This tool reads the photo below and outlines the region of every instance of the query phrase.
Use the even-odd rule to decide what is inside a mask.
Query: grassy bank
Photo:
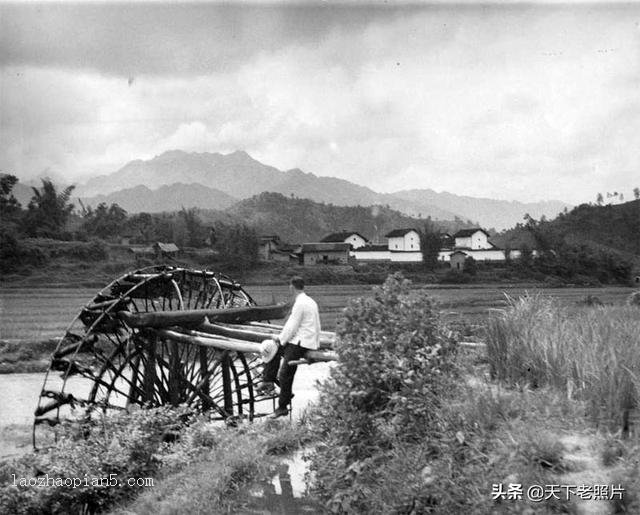
[[[184,409],[158,408],[114,416],[94,424],[89,434],[86,427],[70,426],[63,428],[57,446],[49,450],[27,455],[0,464],[0,513],[28,514],[85,512],[144,513],[162,514],[208,512],[222,513],[241,508],[248,498],[246,492],[255,483],[269,479],[276,471],[281,455],[296,449],[308,441],[309,435],[306,425],[276,421],[230,428],[213,425],[203,416],[199,416]],[[121,485],[106,487],[109,483],[43,488],[15,485],[14,475],[20,479],[46,475],[57,478],[117,478]],[[127,478],[149,478],[146,486],[128,487]]]
[[[541,310],[529,305],[547,301],[524,299],[507,308],[497,323],[503,330],[501,340],[492,322],[486,332],[490,353],[471,357],[457,352],[447,343],[451,333],[429,301],[399,282],[389,282],[371,299],[357,300],[347,310],[337,351],[340,359],[323,387],[318,409],[312,416],[318,441],[311,465],[316,477],[311,492],[334,513],[583,513],[638,512],[637,438],[620,439],[611,429],[618,419],[616,399],[627,399],[631,375],[609,378],[609,411],[602,409],[597,389],[585,387],[590,374],[602,379],[621,370],[611,368],[611,347],[618,349],[623,360],[623,341],[636,338],[637,313],[625,308],[601,308],[602,312],[576,306],[559,316],[557,305]],[[567,377],[558,373],[556,382],[554,368],[536,365],[544,356],[549,364],[567,333],[556,317],[578,317],[585,361],[593,366],[580,376],[582,383],[567,387]],[[543,500],[527,496],[531,488],[564,485],[620,487],[623,499],[573,493],[555,496],[546,491]],[[596,403],[599,416],[611,424],[593,424],[593,417],[585,417]],[[523,339],[530,345],[505,348]],[[521,382],[509,376],[519,370]],[[582,395],[575,394],[579,386],[585,389]],[[571,371],[568,359],[563,370]]]

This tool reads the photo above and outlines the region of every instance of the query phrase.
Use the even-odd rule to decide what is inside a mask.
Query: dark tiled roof
[[[385,235],[385,237],[389,238],[396,237],[401,237],[412,231],[418,232],[416,229],[412,228],[407,228],[403,229],[397,229],[393,230]]]
[[[348,243],[342,243],[322,242],[317,243],[306,243],[302,245],[302,253],[311,252],[341,251],[348,251],[352,246]]]
[[[331,233],[322,239],[321,242],[344,242],[344,240],[355,234],[355,235],[359,236],[365,240],[365,242],[368,241],[364,236],[359,233],[355,231],[343,231],[341,232]]]
[[[480,228],[473,228],[469,229],[463,229],[459,231],[454,234],[454,238],[470,237],[471,236],[476,232],[480,231],[484,233],[485,235],[489,236],[489,232],[488,234],[484,229]]]

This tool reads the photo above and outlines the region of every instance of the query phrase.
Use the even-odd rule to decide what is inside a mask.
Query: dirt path
[[[611,472],[602,462],[601,454],[602,442],[597,436],[586,433],[571,433],[559,438],[565,449],[564,459],[570,466],[570,470],[558,478],[559,485],[584,485],[592,487],[594,485],[611,485]],[[589,499],[582,499],[578,496],[572,496],[572,502],[576,509],[576,514],[587,515],[604,515],[612,513],[611,505],[607,500]]]

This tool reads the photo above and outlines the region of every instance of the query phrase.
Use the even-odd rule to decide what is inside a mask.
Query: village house
[[[397,229],[390,232],[385,235],[388,240],[388,247],[390,251],[420,251],[420,238],[418,232],[414,229],[410,228],[408,229]]]
[[[496,248],[490,243],[488,239],[490,235],[483,229],[479,228],[472,228],[470,229],[464,229],[457,232],[453,235],[454,241],[454,246],[457,249],[472,250],[483,250]]]
[[[463,229],[457,232],[452,236],[454,243],[453,248],[441,248],[439,255],[439,260],[443,262],[449,262],[455,251],[464,253],[464,258],[459,255],[457,259],[462,262],[468,257],[472,257],[477,261],[505,261],[505,255],[503,250],[498,248],[489,241],[489,233],[481,228],[472,228],[468,229]]]
[[[370,242],[363,236],[357,232],[353,231],[342,231],[340,232],[332,233],[322,239],[321,242],[326,243],[349,243],[353,249],[357,249],[363,247]]]
[[[353,249],[350,255],[358,261],[381,262],[403,262],[410,263],[421,262],[423,258],[420,245],[420,236],[417,230],[410,228],[393,230],[386,234],[387,241],[387,245],[369,244],[359,247]]]
[[[388,240],[388,249],[390,253],[390,260],[393,262],[422,262],[423,258],[421,250],[420,236],[417,230],[412,228],[398,229],[388,232],[385,236]]]
[[[285,263],[302,264],[302,250],[301,245],[295,244],[285,244],[281,243],[276,251],[272,252],[272,260]]]
[[[152,247],[157,258],[174,258],[178,256],[180,249],[173,243],[169,243],[155,242]]]
[[[273,252],[277,251],[280,241],[278,235],[265,235],[259,237],[259,259],[263,261],[268,261],[272,259]]]
[[[152,245],[133,245],[128,248],[128,250],[133,256],[136,262],[142,259],[158,259],[173,258],[177,257],[180,251],[178,247],[173,243],[156,242]]]
[[[462,271],[464,268],[464,264],[467,257],[468,257],[466,253],[460,250],[456,250],[450,254],[450,264],[451,268],[458,271]]]
[[[292,245],[287,243],[283,243],[277,235],[266,235],[259,238],[259,249],[258,256],[261,261],[273,261],[285,263],[298,263],[300,260],[300,245]]]
[[[484,262],[506,262],[505,251],[492,244],[489,240],[489,235],[484,229],[478,228],[462,229],[453,235],[454,244],[453,248],[441,248],[439,254],[439,260],[443,262],[451,262],[451,268],[462,269],[463,265],[457,266],[468,257],[472,257],[475,261]],[[509,256],[512,260],[521,257],[521,250],[509,250]],[[533,250],[532,254],[537,256],[537,251]],[[455,262],[451,261],[456,255]]]
[[[317,242],[319,243],[306,243],[302,245],[301,251],[303,258],[303,265],[333,264],[346,265],[349,261],[349,253],[351,245],[348,243]]]

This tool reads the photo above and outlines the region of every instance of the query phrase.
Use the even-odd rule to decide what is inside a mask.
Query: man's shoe
[[[256,389],[256,393],[261,396],[275,396],[276,394],[275,386],[273,382],[262,382]]]
[[[281,417],[287,416],[289,414],[289,410],[286,408],[277,408],[271,416],[270,418],[275,419]]]

